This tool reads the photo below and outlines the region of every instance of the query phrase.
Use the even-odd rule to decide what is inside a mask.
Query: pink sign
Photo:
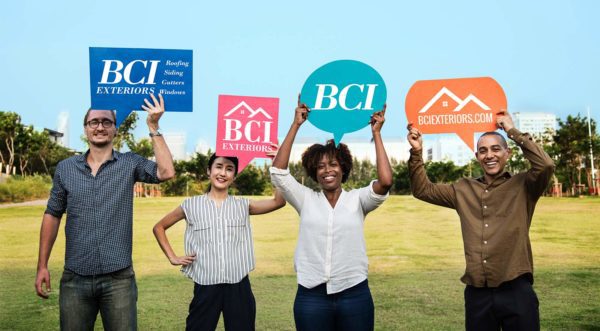
[[[267,152],[272,151],[271,143],[277,143],[277,131],[279,99],[275,98],[240,96],[219,95],[218,108],[218,118],[216,148],[217,155],[238,157],[239,163],[238,174],[255,158],[267,158]]]

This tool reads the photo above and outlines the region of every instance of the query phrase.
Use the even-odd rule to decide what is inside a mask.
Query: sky
[[[83,133],[82,118],[90,103],[89,68],[89,47],[193,49],[194,72],[193,113],[167,112],[160,121],[161,130],[166,133],[185,132],[187,136],[187,149],[190,153],[199,141],[205,141],[214,151],[218,95],[223,94],[280,98],[279,137],[284,137],[292,121],[298,93],[307,77],[321,65],[338,59],[351,59],[365,62],[377,70],[386,82],[388,111],[382,133],[383,137],[405,137],[406,118],[404,110],[405,97],[412,84],[418,80],[490,76],[497,80],[506,92],[509,112],[552,112],[563,120],[567,115],[586,114],[589,106],[594,120],[600,121],[600,10],[600,1],[460,1],[232,1],[5,1],[0,12],[0,110],[20,113],[23,123],[38,128],[56,129],[59,112],[69,112],[69,146],[79,151],[85,148],[79,137]],[[323,141],[332,136],[307,123],[297,135]],[[140,113],[136,137],[147,137],[145,114]],[[370,139],[370,128],[365,128],[346,136]]]

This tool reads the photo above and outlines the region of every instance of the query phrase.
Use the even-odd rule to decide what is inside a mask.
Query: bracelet
[[[149,135],[151,138],[154,137],[158,136],[162,136],[162,134],[158,131],[154,132],[150,132]]]

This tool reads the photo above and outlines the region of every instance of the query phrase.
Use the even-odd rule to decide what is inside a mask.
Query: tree
[[[509,172],[513,173],[517,173],[525,171],[530,168],[529,161],[525,159],[521,150],[519,146],[512,140],[507,141],[509,147],[511,151],[511,154],[506,165]]]
[[[17,113],[11,112],[4,112],[0,111],[0,159],[2,163],[7,166],[7,173],[12,172],[15,160],[15,139],[22,126],[20,117]]]
[[[127,142],[127,145],[131,152],[138,154],[146,158],[150,158],[154,155],[153,146],[151,140],[148,138],[143,138],[137,141],[133,140]]]
[[[135,145],[135,139],[133,135],[133,131],[134,131],[137,125],[137,121],[139,117],[136,111],[130,113],[130,114],[119,126],[117,130],[117,135],[114,140],[113,143],[115,150],[120,151],[125,144],[130,145]]]
[[[408,163],[404,161],[401,161],[392,167],[393,173],[393,184],[392,189],[393,193],[398,194],[409,194],[411,193],[409,176]]]
[[[553,137],[554,143],[547,147],[547,151],[554,161],[556,168],[556,175],[559,181],[565,183],[565,186],[570,188],[571,194],[575,195],[578,191],[578,186],[581,185],[581,176],[584,169],[588,178],[591,177],[591,160],[589,156],[590,146],[590,140],[588,132],[587,118],[578,114],[574,117],[570,115],[563,121],[559,119],[558,123],[559,127]],[[596,157],[594,161],[597,165],[597,159],[600,152],[600,140],[596,134],[596,123],[592,118],[591,123],[592,137],[592,146],[593,152]],[[589,182],[587,186],[592,186]]]
[[[257,167],[252,164],[248,164],[241,173],[238,174],[235,180],[234,185],[236,189],[238,194],[247,195],[262,195],[265,188],[267,184],[267,179],[263,176],[261,171]]]
[[[456,166],[452,161],[430,161],[424,164],[429,178],[432,182],[437,183],[452,183],[461,178],[464,172],[464,168]]]

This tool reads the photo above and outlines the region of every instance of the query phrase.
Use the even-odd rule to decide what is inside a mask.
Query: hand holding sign
[[[192,50],[141,49],[125,48],[105,48],[89,47],[90,71],[91,107],[95,109],[116,110],[117,120],[116,126],[119,126],[132,111],[140,109],[139,105],[142,100],[152,94],[161,94],[167,96],[169,100],[169,111],[192,112]],[[149,125],[156,120],[148,121]]]
[[[158,131],[159,127],[158,121],[163,114],[165,110],[164,105],[164,100],[161,93],[159,96],[159,101],[155,98],[153,94],[150,94],[154,104],[150,103],[147,99],[144,99],[145,104],[140,107],[148,113],[146,122],[151,132],[155,132]]]
[[[370,122],[369,122],[371,126],[373,134],[380,133],[382,127],[385,121],[385,112],[387,107],[388,106],[384,104],[383,110],[373,113],[371,116]]]
[[[513,124],[512,118],[508,112],[504,110],[497,113],[497,115],[496,120],[498,128],[499,128],[507,132],[514,127],[514,122]]]
[[[371,67],[361,62],[352,60],[337,60],[324,65],[313,72],[306,81],[302,89],[300,102],[310,111],[308,119],[311,123],[320,129],[334,134],[334,140],[337,146],[345,133],[356,131],[370,124],[371,115],[383,108],[387,95],[386,86],[381,76]]]
[[[298,95],[298,104],[295,110],[294,124],[301,126],[306,120],[310,111],[306,105],[306,104],[302,103],[300,99],[301,99],[301,95]]]
[[[474,132],[496,131],[496,113],[506,109],[507,105],[505,93],[498,83],[489,77],[469,78],[438,80],[418,81],[411,87],[406,98],[406,113],[408,121],[422,133],[455,133],[474,151]]]
[[[224,95],[220,95],[218,105],[218,116],[216,153],[220,156],[234,156],[238,158],[238,173],[242,171],[249,162],[256,158],[270,157],[269,153],[272,152],[273,141],[277,141],[277,131],[279,98],[252,97]]]
[[[418,129],[414,128],[412,124],[413,123],[409,123],[407,127],[407,129],[409,132],[407,136],[407,140],[411,146],[413,150],[418,151],[422,150],[422,146],[423,142],[422,140],[422,136]]]

